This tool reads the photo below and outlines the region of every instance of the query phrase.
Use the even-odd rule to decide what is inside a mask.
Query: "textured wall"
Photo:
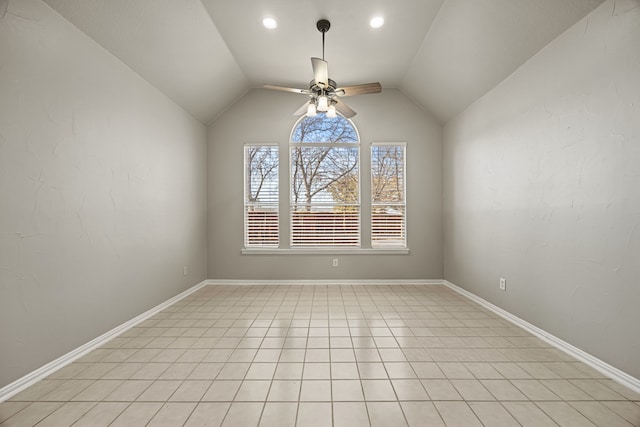
[[[253,90],[228,110],[209,127],[209,257],[208,272],[211,279],[435,279],[442,278],[442,198],[441,163],[442,129],[437,122],[397,90],[384,90],[382,94],[351,97],[347,103],[359,113],[353,120],[361,138],[361,165],[368,165],[370,142],[407,142],[407,218],[409,255],[279,255],[242,255],[243,239],[243,144],[249,142],[276,142],[280,143],[281,167],[281,213],[287,215],[288,146],[290,134],[297,117],[291,115],[306,99],[292,94],[263,90]],[[363,201],[369,189],[368,175],[362,173],[362,187]],[[367,221],[363,220],[363,243],[368,239]],[[333,257],[339,258],[340,266],[334,269],[330,263]]]
[[[206,128],[38,0],[11,1],[7,12],[0,20],[0,388],[206,278]],[[190,267],[189,276],[183,276],[184,265]]]
[[[526,64],[445,127],[444,167],[445,217],[445,278],[630,374],[640,379],[640,309],[640,186],[640,4],[636,1],[608,1],[542,50]],[[507,292],[498,291],[498,277],[507,278]]]

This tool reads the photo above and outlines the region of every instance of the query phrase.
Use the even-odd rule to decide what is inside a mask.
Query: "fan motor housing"
[[[322,19],[318,20],[316,25],[318,30],[323,33],[327,32],[330,28],[330,21],[329,21],[325,19]]]

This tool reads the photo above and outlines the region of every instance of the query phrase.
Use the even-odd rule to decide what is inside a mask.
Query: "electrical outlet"
[[[506,279],[504,278],[500,278],[499,281],[499,289],[503,291],[506,291]]]
[[[339,265],[339,260],[338,258],[334,258],[332,261],[333,268],[334,267],[338,267]]]
[[[183,275],[186,276],[188,275],[188,268],[187,266],[183,266]]]

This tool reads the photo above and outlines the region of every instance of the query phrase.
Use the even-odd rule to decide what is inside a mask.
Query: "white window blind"
[[[406,248],[406,190],[405,186],[406,178],[405,174],[406,164],[406,143],[373,143],[371,149],[371,242],[373,248],[398,247]]]
[[[357,132],[351,123],[343,117],[328,118],[323,112],[314,117],[303,117],[293,129],[290,149],[291,163],[290,213],[291,237],[291,248],[314,247],[360,247],[360,206],[359,171],[359,149]]]
[[[244,243],[246,248],[257,248],[264,247],[271,248],[279,246],[279,215],[278,211],[279,201],[279,167],[278,146],[274,144],[246,144],[244,160],[245,168],[244,215]]]

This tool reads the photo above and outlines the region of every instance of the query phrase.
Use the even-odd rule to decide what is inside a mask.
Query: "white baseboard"
[[[178,301],[182,299],[208,284],[206,280],[183,292],[124,323],[81,346],[9,384],[0,389],[0,403],[8,399],[37,382],[99,347],[114,337],[131,328]]]
[[[235,279],[209,279],[206,284],[213,285],[443,285],[445,282],[441,279],[367,279],[343,280],[336,279],[324,280],[251,280],[243,279],[239,280]]]
[[[606,376],[640,394],[640,380],[618,369],[549,333],[498,307],[478,296],[444,279],[444,285],[477,303],[509,321],[524,329],[537,337],[590,366]]]

